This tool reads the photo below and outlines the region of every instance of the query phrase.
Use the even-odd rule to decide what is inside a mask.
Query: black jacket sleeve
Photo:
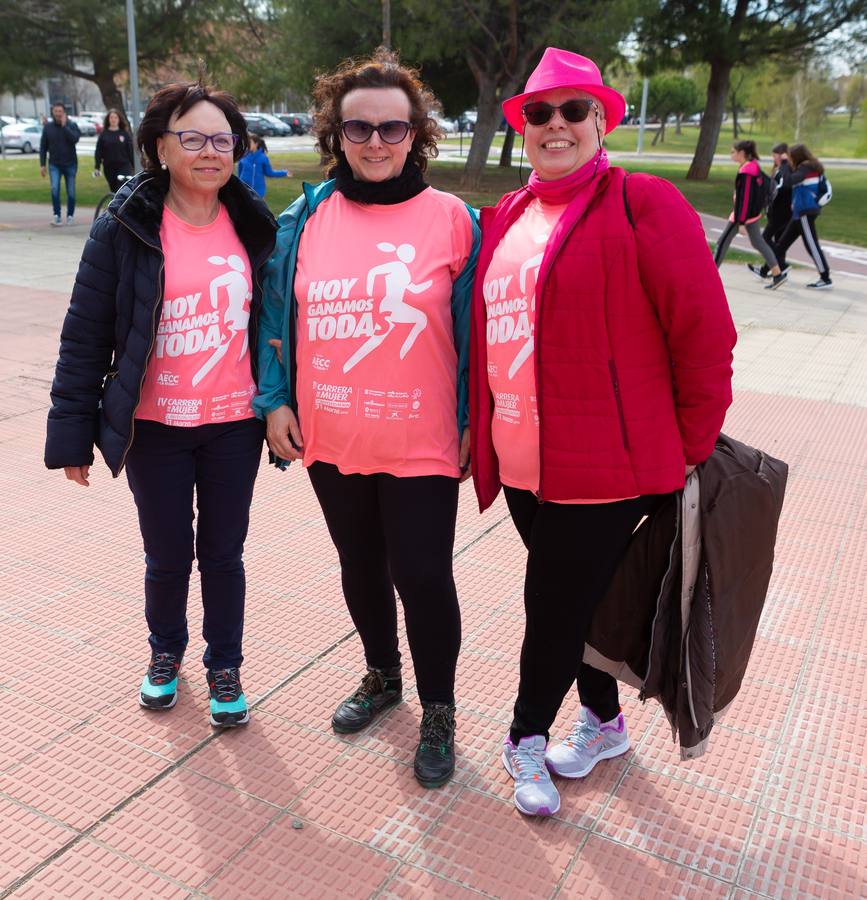
[[[61,334],[59,357],[51,390],[52,405],[48,415],[45,463],[48,468],[90,465],[94,460],[93,447],[97,436],[99,407],[103,391],[103,381],[110,368],[115,348],[116,293],[118,281],[114,241],[119,224],[112,217],[102,216],[96,220],[84,249]]]
[[[94,170],[99,171],[102,165],[103,158],[103,154],[104,132],[101,132],[97,139],[94,155]]]
[[[44,126],[43,128],[40,141],[39,158],[39,163],[40,167],[44,168],[46,164],[48,145],[48,140],[45,128]]]
[[[746,220],[746,213],[749,203],[749,193],[751,186],[752,178],[745,174],[739,172],[736,177],[734,207],[733,211],[735,224],[743,224]]]

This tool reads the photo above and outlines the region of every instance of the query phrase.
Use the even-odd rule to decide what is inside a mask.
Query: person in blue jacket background
[[[291,176],[291,172],[287,170],[277,170],[273,169],[267,154],[267,147],[263,138],[256,135],[250,135],[249,142],[249,152],[238,162],[238,176],[241,181],[249,185],[261,197],[266,196],[266,177],[273,178],[285,178]]]

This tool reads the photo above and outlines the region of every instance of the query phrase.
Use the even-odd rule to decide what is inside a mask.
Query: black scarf
[[[406,201],[419,194],[428,187],[420,170],[408,157],[401,174],[396,177],[380,182],[369,182],[356,180],[348,163],[344,158],[340,160],[333,171],[337,189],[349,200],[365,204],[373,204],[392,205]]]

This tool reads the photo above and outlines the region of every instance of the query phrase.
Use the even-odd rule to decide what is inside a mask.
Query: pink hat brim
[[[523,134],[526,123],[522,113],[522,106],[533,97],[548,90],[563,88],[569,88],[583,91],[599,100],[605,110],[606,125],[605,132],[607,134],[614,130],[621,122],[626,110],[626,102],[624,97],[617,91],[612,88],[595,84],[557,84],[550,87],[540,87],[533,91],[520,94],[512,97],[503,102],[502,107],[506,120],[519,134]]]

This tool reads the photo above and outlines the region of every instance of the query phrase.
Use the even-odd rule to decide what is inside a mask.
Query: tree
[[[763,59],[791,58],[819,44],[838,28],[863,16],[867,8],[867,0],[681,0],[658,0],[656,7],[642,18],[638,30],[638,38],[648,65],[659,67],[675,65],[683,66],[703,61],[709,62],[710,71],[705,108],[696,149],[687,177],[699,180],[707,179],[719,136],[734,65],[752,65]]]
[[[862,73],[857,73],[848,77],[843,96],[843,102],[846,107],[849,114],[848,128],[852,128],[854,118],[860,110],[867,96],[867,76]]]
[[[99,89],[106,107],[124,108],[120,82],[128,66],[127,32],[124,0],[103,0],[95,4],[82,0],[29,0],[28,3],[3,3],[0,7],[0,56],[26,73],[54,71],[92,81]],[[139,66],[144,70],[154,69],[183,49],[184,53],[192,54],[212,43],[207,26],[215,12],[214,8],[195,0],[137,0],[135,8]]]
[[[648,116],[659,118],[660,126],[653,139],[653,146],[658,142],[664,143],[664,133],[668,117],[675,114],[678,118],[696,112],[700,107],[700,97],[695,84],[691,79],[676,73],[659,73],[649,79],[648,89],[647,110]],[[637,82],[630,90],[627,96],[628,103],[636,108],[640,107],[643,85]]]

